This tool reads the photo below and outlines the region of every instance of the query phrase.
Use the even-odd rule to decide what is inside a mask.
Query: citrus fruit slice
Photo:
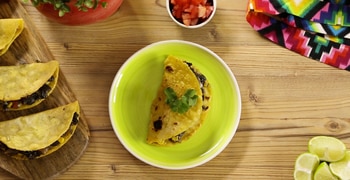
[[[337,176],[342,179],[350,179],[350,151],[347,151],[345,157],[341,160],[336,162],[330,163],[330,166],[331,172]]]
[[[308,147],[309,152],[318,156],[321,161],[334,162],[341,160],[345,156],[346,148],[345,144],[340,140],[336,138],[327,136],[316,136],[309,140]]]
[[[319,160],[318,156],[310,153],[301,153],[297,158],[295,163],[294,174],[294,179],[297,180],[312,180],[313,178],[314,173],[315,169],[318,167],[320,161]]]
[[[338,180],[337,176],[336,176],[333,174],[332,173],[329,166],[327,162],[322,162],[317,168],[315,171],[314,176],[314,180]]]

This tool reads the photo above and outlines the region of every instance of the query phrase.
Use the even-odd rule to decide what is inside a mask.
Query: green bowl
[[[230,69],[220,57],[210,50],[200,45],[191,42],[176,40],[168,40],[154,43],[143,48],[130,57],[122,66],[117,73],[111,87],[109,98],[109,113],[112,125],[117,137],[126,149],[133,155],[140,160],[150,165],[161,168],[168,169],[185,169],[195,167],[204,164],[218,155],[230,142],[234,135],[239,124],[241,111],[241,98],[239,88],[236,80]],[[156,95],[161,82],[163,70],[163,63],[168,55],[173,55],[190,62],[202,72],[207,78],[212,87],[212,105],[207,117],[202,125],[194,135],[188,140],[174,146],[162,147],[147,144],[146,139],[148,131],[148,125],[150,118],[150,107],[152,102]]]

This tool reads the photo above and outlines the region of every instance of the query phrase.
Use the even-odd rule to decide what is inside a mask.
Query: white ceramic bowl
[[[214,16],[216,12],[217,6],[217,0],[209,0],[207,1],[212,1],[213,10],[209,17],[203,21],[198,24],[194,25],[186,25],[177,19],[172,15],[172,9],[171,0],[166,0],[166,8],[169,15],[172,20],[178,25],[185,28],[194,29],[202,27],[209,23]]]

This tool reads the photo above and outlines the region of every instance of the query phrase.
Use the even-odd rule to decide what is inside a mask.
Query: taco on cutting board
[[[0,151],[14,158],[22,160],[34,159],[46,156],[54,152],[63,146],[73,135],[79,121],[80,108],[77,100],[75,102],[49,110],[26,116],[22,116],[15,119],[0,122]]]
[[[59,65],[58,61],[50,61],[45,63],[37,63],[25,64],[14,66],[0,66],[0,108],[6,111],[11,110],[21,110],[30,108],[35,106],[42,102],[46,98],[50,95],[56,86],[58,81],[59,69]]]
[[[0,56],[6,53],[9,48],[16,38],[20,35],[24,28],[24,23],[23,19],[17,19],[9,18],[7,19],[0,19]]]
[[[190,63],[173,56],[168,56],[164,63],[164,71],[161,85],[158,90],[156,98],[153,101],[151,107],[151,114],[147,139],[147,143],[155,145],[171,145],[180,143],[190,138],[201,125],[203,122],[209,110],[211,99],[211,88],[207,79],[203,74]]]

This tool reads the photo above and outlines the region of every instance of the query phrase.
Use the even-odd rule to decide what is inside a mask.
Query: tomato
[[[213,6],[213,2],[210,0],[170,0],[172,11],[172,15],[179,21],[188,26],[193,25],[195,25],[204,21],[210,16],[214,9]]]
[[[49,4],[42,4],[36,7],[37,10],[49,19],[55,22],[61,23],[62,24],[75,26],[80,25],[85,25],[95,23],[103,20],[109,17],[115,13],[119,8],[124,0],[103,0],[103,2],[107,2],[107,6],[106,7],[102,7],[102,5],[98,5],[98,7],[94,9],[88,9],[88,11],[79,11],[77,7],[74,6],[77,0],[70,0],[72,1],[67,4],[70,8],[70,12],[66,13],[64,16],[60,17],[58,11],[54,9],[53,5]]]

